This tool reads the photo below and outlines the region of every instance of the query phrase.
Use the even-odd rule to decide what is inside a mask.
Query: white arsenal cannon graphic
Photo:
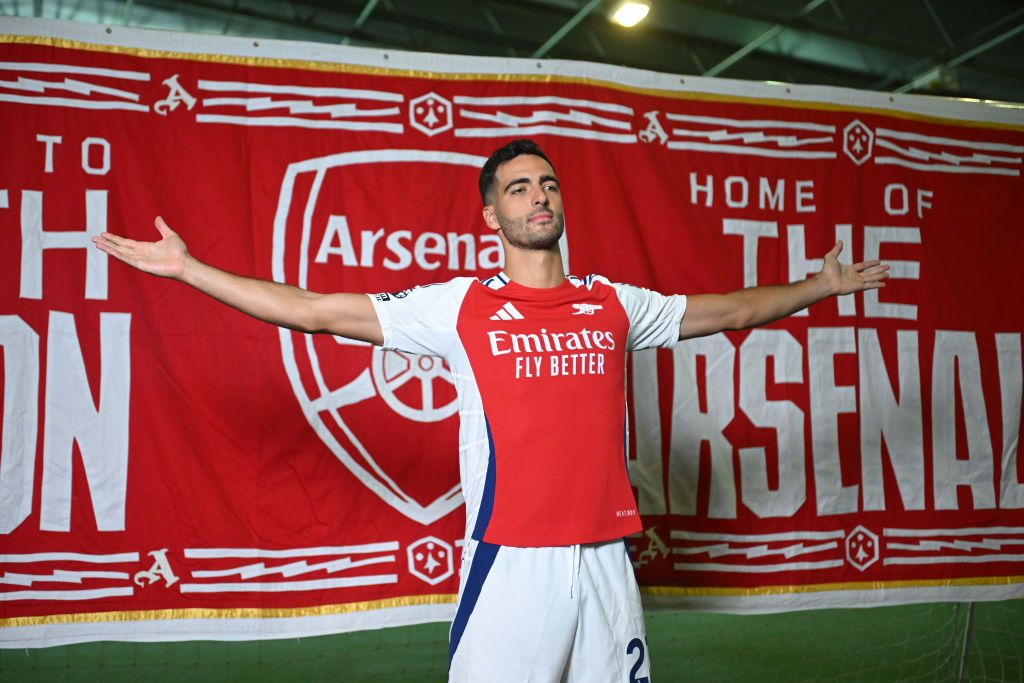
[[[141,587],[152,585],[163,579],[167,587],[173,586],[179,579],[174,573],[166,556],[167,548],[147,552],[153,558],[153,562],[148,570],[139,571],[134,574],[133,580],[135,584]]]

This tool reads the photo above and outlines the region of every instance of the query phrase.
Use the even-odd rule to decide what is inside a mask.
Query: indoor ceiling
[[[863,89],[1024,102],[1024,0],[650,0],[651,13],[637,28],[625,29],[607,20],[615,0],[0,0],[0,14],[41,17],[182,31],[310,41],[453,54],[584,60],[667,72],[761,81],[834,85]]]

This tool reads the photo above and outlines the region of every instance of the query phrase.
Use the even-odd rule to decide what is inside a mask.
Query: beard
[[[496,210],[495,215],[503,234],[510,245],[521,249],[544,251],[550,250],[557,245],[564,231],[564,215],[551,209],[541,209],[521,218],[511,218]],[[553,214],[551,220],[542,224],[530,224],[529,221],[532,216],[545,212]]]

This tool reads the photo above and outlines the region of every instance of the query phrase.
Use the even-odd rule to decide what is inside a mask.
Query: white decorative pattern
[[[672,128],[666,146],[670,149],[697,152],[718,153],[775,158],[834,159],[837,155],[834,149],[836,130],[834,126],[802,121],[727,118],[671,113],[665,113],[667,121],[689,124],[685,127]],[[691,141],[695,138],[705,140],[704,142]]]
[[[397,574],[360,574],[338,578],[314,578],[298,581],[285,580],[297,576],[315,574],[336,574],[372,565],[396,563],[399,546],[397,540],[359,545],[297,548],[271,550],[256,548],[187,548],[184,552],[185,558],[207,561],[202,568],[191,570],[191,579],[218,579],[237,578],[233,581],[183,583],[180,587],[181,593],[287,592],[311,591],[397,583]],[[223,560],[233,558],[304,558],[298,560],[270,566],[265,562],[224,565]],[[281,580],[256,582],[250,579],[280,577]],[[310,562],[311,557],[337,556],[317,562]],[[355,560],[352,555],[373,555]]]
[[[140,103],[140,93],[125,89],[125,84],[111,85],[68,77],[69,74],[133,82],[150,81],[150,74],[142,72],[107,69],[66,64],[50,64],[27,62],[0,62],[0,71],[20,72],[15,80],[0,79],[0,102],[56,107],[101,110],[122,110],[148,112],[150,106]],[[59,81],[21,75],[23,73],[53,74]],[[45,93],[56,90],[65,92],[78,97],[51,96]]]
[[[886,554],[883,564],[894,565],[974,564],[1000,562],[1024,562],[1024,527],[1000,527],[978,527],[955,529],[919,529],[887,528],[883,530]]]
[[[589,139],[620,143],[635,143],[638,137],[632,130],[632,108],[612,103],[552,96],[518,97],[483,97],[455,96],[454,103],[459,106],[457,113],[462,125],[456,127],[455,137],[515,137],[544,134],[565,137]],[[495,124],[491,126],[469,127],[464,124],[469,121]]]
[[[879,127],[875,132],[876,139],[875,144],[881,150],[886,150],[889,154],[876,154],[873,161],[879,165],[895,165],[920,171],[962,174],[1019,176],[1024,152],[1024,146],[927,135]],[[992,154],[988,152],[1002,152],[1006,154]]]
[[[788,571],[809,571],[841,567],[844,562],[840,541],[844,536],[843,530],[827,531],[798,531],[769,534],[731,534],[674,530],[669,533],[672,540],[682,542],[671,547],[671,554],[687,556],[687,561],[673,563],[673,570],[681,571],[756,573],[770,573]],[[817,555],[818,559],[795,562],[790,561],[793,557]],[[709,561],[719,558],[728,558],[733,556],[736,561],[722,562]]]
[[[204,111],[196,115],[196,122],[248,126],[284,127],[382,132],[400,134],[405,130],[401,121],[401,108],[397,106],[380,107],[361,105],[352,100],[385,102],[393,105],[404,101],[403,95],[394,92],[360,89],[338,88],[206,80],[197,81],[197,89],[205,92],[232,93],[232,96],[204,97],[201,102]],[[289,116],[272,115],[264,116],[262,112],[286,109]],[[212,109],[225,109],[229,113],[206,113]]]
[[[120,565],[137,563],[141,556],[136,552],[104,554],[57,552],[13,554],[0,555],[0,565],[18,564],[24,571],[14,572],[4,570],[0,577],[0,602],[35,600],[80,601],[133,595],[135,590],[130,581],[130,573],[122,567],[117,570],[82,569],[75,565],[85,564]],[[49,587],[50,584],[79,584],[87,587],[72,589],[61,587]],[[33,588],[29,590],[2,590],[8,586]]]

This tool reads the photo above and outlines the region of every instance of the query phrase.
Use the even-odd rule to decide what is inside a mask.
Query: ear
[[[485,223],[491,230],[500,231],[500,225],[496,217],[495,208],[493,205],[485,205],[482,210],[482,215]]]

